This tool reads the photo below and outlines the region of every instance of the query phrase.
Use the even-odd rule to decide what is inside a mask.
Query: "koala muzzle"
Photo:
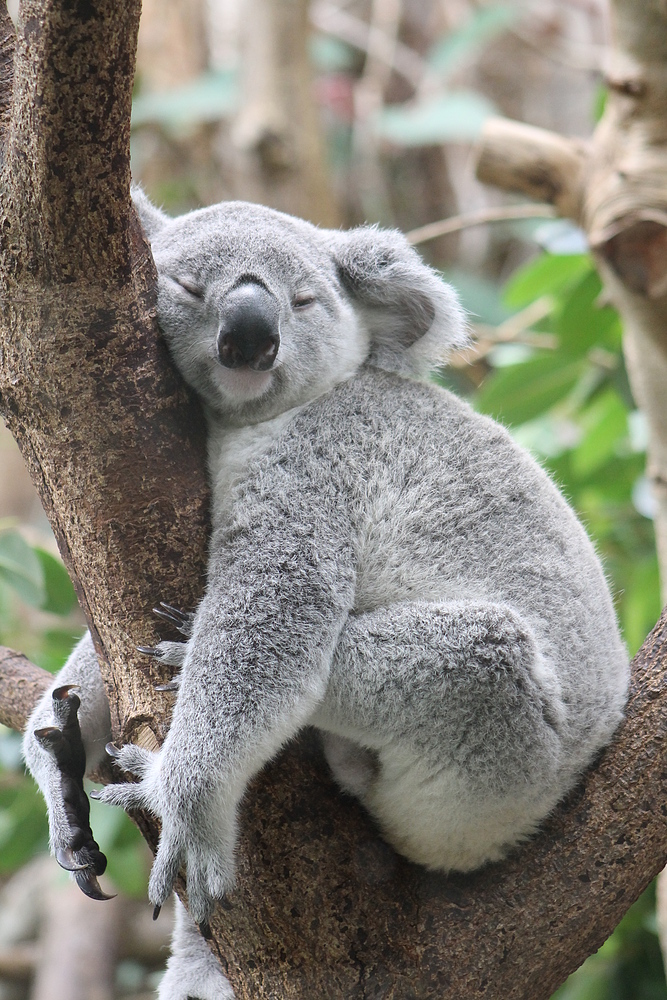
[[[226,368],[235,369],[246,367],[256,371],[268,371],[274,364],[280,343],[279,326],[279,308],[277,300],[266,288],[254,281],[247,281],[232,289],[225,297],[221,306],[221,320],[217,340],[217,352],[220,363]]]

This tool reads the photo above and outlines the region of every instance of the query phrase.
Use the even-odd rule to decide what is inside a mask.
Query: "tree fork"
[[[153,263],[130,208],[128,150],[130,98],[138,4],[99,0],[77,4],[28,0],[19,19],[13,100],[0,96],[0,114],[9,106],[0,215],[1,405],[37,483],[96,640],[111,704],[116,738],[159,742],[168,725],[170,697],[152,689],[159,667],[137,659],[133,646],[156,641],[149,608],[161,598],[193,608],[204,582],[206,538],[203,424],[169,363],[155,324]],[[467,877],[444,878],[407,863],[381,842],[359,805],[337,792],[308,733],[258,776],[243,803],[238,887],[214,913],[212,945],[240,998],[304,1000],[320,995],[352,1000],[381,995],[398,1000],[433,997],[544,998],[601,942],[665,861],[667,780],[663,766],[667,708],[663,675],[667,649],[667,621],[661,621],[635,662],[635,685],[626,723],[614,744],[534,840],[505,863]],[[158,830],[150,817],[138,817],[140,828],[154,845]]]

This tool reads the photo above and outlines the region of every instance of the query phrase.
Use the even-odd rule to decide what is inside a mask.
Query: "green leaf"
[[[620,321],[616,312],[609,306],[598,307],[597,303],[601,290],[601,282],[596,272],[592,271],[583,277],[565,301],[560,312],[556,317],[555,330],[559,337],[561,348],[571,354],[584,354],[594,345],[611,347],[615,349],[620,346],[621,330]]]
[[[37,547],[34,550],[41,564],[43,573],[46,594],[46,598],[42,606],[43,610],[62,616],[66,615],[76,606],[77,598],[72,584],[63,563],[41,548]]]
[[[43,568],[39,558],[34,551],[24,540],[18,532],[10,530],[0,533],[0,577],[6,581],[26,603],[34,607],[42,607],[46,599],[46,592]]]
[[[544,252],[516,271],[505,287],[504,300],[507,305],[513,308],[523,308],[542,296],[548,294],[556,295],[592,271],[592,265],[587,255],[556,255]]]
[[[519,15],[518,8],[502,4],[479,8],[467,22],[457,29],[444,35],[432,48],[427,57],[427,62],[430,68],[443,78],[449,78],[465,59],[478,55],[483,46],[503,32],[515,22]]]
[[[577,359],[564,358],[555,352],[535,357],[525,362],[496,371],[483,385],[476,399],[476,408],[481,412],[492,415],[505,423],[517,425],[533,419],[567,396],[577,384],[585,369],[585,361]]]
[[[627,438],[628,432],[627,411],[624,404],[613,389],[608,389],[595,398],[582,415],[581,422],[585,429],[585,435],[572,453],[571,460],[574,474],[581,478],[588,476],[591,472],[602,466],[617,452],[622,441]]]
[[[170,90],[161,92],[140,94],[134,99],[132,107],[132,128],[151,123],[159,124],[168,129],[179,129],[207,122],[216,122],[229,116],[235,110],[237,99],[237,81],[235,72],[207,72],[190,83]]]
[[[0,873],[12,872],[26,862],[38,848],[46,849],[48,841],[47,825],[43,798],[32,781],[21,776],[7,775],[0,780]]]
[[[403,146],[417,146],[432,145],[450,141],[472,140],[477,137],[484,122],[494,111],[493,105],[485,98],[473,92],[459,91],[439,95],[418,102],[385,107],[375,119],[375,131],[381,136]]]

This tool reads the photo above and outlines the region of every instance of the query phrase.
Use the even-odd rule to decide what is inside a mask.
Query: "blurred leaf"
[[[319,72],[326,73],[338,73],[352,69],[355,63],[355,54],[352,48],[342,40],[326,34],[316,33],[310,38],[309,52],[312,63]]]
[[[48,833],[44,801],[35,784],[18,776],[5,775],[0,778],[0,873],[11,872],[27,861],[39,849],[46,850],[48,842]]]
[[[620,323],[617,313],[609,306],[598,307],[597,303],[601,290],[601,282],[596,272],[590,271],[574,288],[556,318],[555,328],[558,335],[562,349],[573,355],[586,353],[593,345],[616,348],[620,345],[621,331]]]
[[[586,430],[582,439],[572,453],[572,467],[575,474],[582,478],[606,463],[608,459],[618,451],[619,442],[627,438],[628,428],[626,407],[613,389],[609,389],[595,398],[582,415],[582,423]]]
[[[554,352],[535,357],[525,362],[498,370],[485,381],[476,399],[476,408],[481,412],[489,414],[508,424],[520,424],[532,419],[568,395],[578,382],[584,370],[585,363],[580,359],[573,360]]]
[[[477,137],[484,122],[495,110],[490,101],[476,93],[461,90],[435,96],[416,103],[388,106],[381,111],[375,121],[375,128],[379,135],[398,144],[406,146],[418,146],[438,144],[443,142],[471,140]]]
[[[69,613],[77,604],[77,597],[67,572],[62,562],[41,548],[35,547],[34,551],[41,564],[43,573],[46,595],[42,610],[63,616]]]
[[[46,600],[46,592],[43,568],[40,560],[34,551],[16,531],[10,530],[0,533],[0,577],[6,581],[26,603],[34,607],[41,607]]]
[[[427,57],[428,66],[445,80],[467,59],[478,55],[482,47],[515,23],[521,12],[515,6],[500,4],[477,9],[466,23],[441,38],[432,48]]]
[[[160,125],[168,129],[179,129],[208,122],[216,122],[229,116],[235,110],[237,99],[237,82],[236,75],[233,71],[206,72],[190,83],[167,91],[140,94],[134,99],[132,107],[132,128],[152,123]]]
[[[555,294],[563,291],[592,270],[590,259],[585,255],[572,255],[562,256],[545,253],[538,256],[516,271],[505,287],[503,298],[508,306],[520,309],[546,294]]]

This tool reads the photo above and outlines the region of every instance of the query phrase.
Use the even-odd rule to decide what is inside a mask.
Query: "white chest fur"
[[[296,407],[269,420],[253,425],[237,428],[223,427],[211,421],[208,438],[208,454],[209,474],[214,496],[212,517],[214,529],[220,526],[227,515],[234,488],[245,476],[250,462],[258,458],[269,449],[276,438],[299,411],[302,407]]]

